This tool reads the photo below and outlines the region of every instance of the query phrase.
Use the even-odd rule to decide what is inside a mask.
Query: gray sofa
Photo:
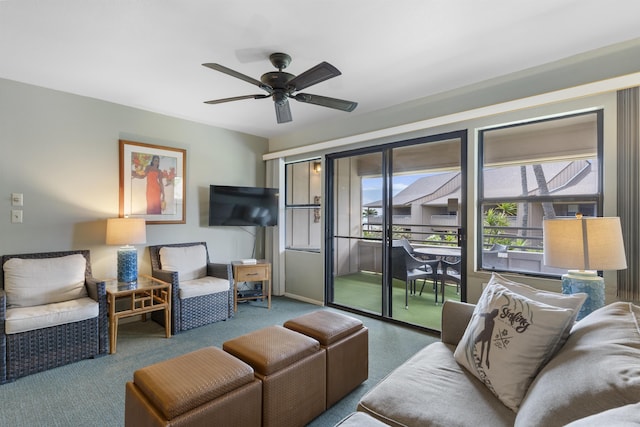
[[[474,305],[450,301],[443,305],[441,341],[427,346],[395,370],[361,398],[357,409],[391,426],[565,426],[640,425],[640,307],[624,302],[613,303],[596,311],[575,324],[566,343],[534,378],[517,413],[502,404],[486,386],[457,363],[453,356],[456,346],[461,339],[474,310]]]

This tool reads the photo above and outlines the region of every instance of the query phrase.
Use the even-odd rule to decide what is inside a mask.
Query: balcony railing
[[[541,227],[491,226],[483,226],[483,241],[482,268],[488,270],[505,271],[558,276],[567,272],[566,270],[551,268],[544,265],[542,244],[543,240]],[[407,238],[415,246],[423,245],[438,246],[457,246],[458,235],[458,226],[445,226],[438,224],[395,224],[392,233],[393,239]],[[360,242],[370,248],[372,244],[376,246],[375,241],[382,239],[381,228],[380,224],[363,223],[363,237],[369,239],[368,243]],[[370,251],[360,252],[360,261],[367,266],[379,265],[379,260],[370,259],[374,254]]]

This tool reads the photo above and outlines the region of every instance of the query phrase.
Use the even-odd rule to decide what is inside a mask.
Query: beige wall
[[[208,188],[210,184],[247,185],[264,185],[265,168],[262,156],[268,147],[265,139],[105,102],[0,79],[0,254],[79,249],[90,249],[94,275],[101,278],[116,277],[116,248],[104,245],[106,218],[118,216],[119,173],[118,140],[122,139],[186,149],[187,162],[186,225],[147,225],[147,244],[138,247],[141,272],[149,272],[147,245],[172,242],[206,241],[213,261],[228,261],[252,256],[256,231],[261,252],[263,245],[263,232],[253,227],[208,227]],[[11,193],[24,194],[23,224],[10,223]]]

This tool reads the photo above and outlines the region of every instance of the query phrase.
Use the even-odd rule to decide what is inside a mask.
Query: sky
[[[377,177],[375,178],[363,178],[362,183],[362,189],[363,205],[373,202],[378,201],[382,199],[382,177]],[[393,176],[393,189],[392,194],[395,195],[406,188],[415,181],[429,174],[415,174],[413,175],[397,175]]]

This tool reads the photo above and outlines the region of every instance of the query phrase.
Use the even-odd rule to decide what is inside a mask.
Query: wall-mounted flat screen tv
[[[276,226],[278,218],[278,189],[272,188],[210,185],[209,214],[209,226]]]

